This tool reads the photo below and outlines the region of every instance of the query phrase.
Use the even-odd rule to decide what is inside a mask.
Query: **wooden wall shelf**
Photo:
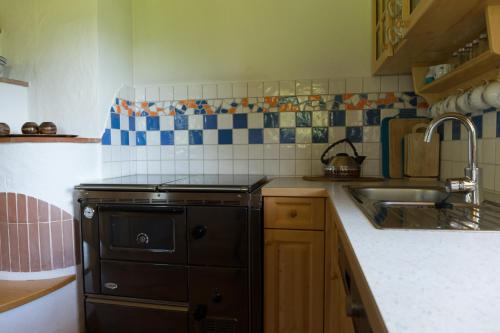
[[[15,85],[26,87],[29,87],[29,83],[25,81],[11,79],[5,78],[0,78],[0,83],[3,83]]]
[[[404,74],[410,73],[414,64],[431,65],[446,63],[453,52],[479,36],[486,28],[485,9],[488,5],[500,5],[500,0],[421,0],[407,22],[407,33],[404,40],[394,49],[393,56],[388,57],[384,62],[375,63],[373,73],[377,75]]]
[[[482,84],[485,81],[494,80],[500,78],[500,5],[486,7],[484,18],[489,38],[489,50],[465,63],[453,71],[429,84],[425,84],[424,79],[428,71],[428,64],[413,66],[412,71],[415,90],[417,94],[423,96],[429,103],[433,103],[460,90],[466,90]]]
[[[96,138],[68,137],[0,137],[0,144],[5,143],[98,143],[102,140]]]

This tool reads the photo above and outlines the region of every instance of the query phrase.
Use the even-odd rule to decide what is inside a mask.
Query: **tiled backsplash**
[[[230,173],[280,175],[314,175],[323,173],[319,158],[328,145],[345,137],[354,142],[359,153],[368,156],[362,168],[365,175],[380,175],[380,123],[382,118],[403,112],[409,115],[427,115],[426,104],[411,91],[411,77],[390,77],[340,80],[310,80],[203,85],[182,85],[135,88],[135,101],[131,95],[118,97],[111,109],[109,125],[102,138],[105,176],[116,176],[137,173],[150,173],[204,174]],[[343,145],[335,151],[340,152],[346,149]]]
[[[478,131],[478,154],[479,166],[482,171],[482,181],[484,189],[490,191],[500,192],[500,111],[492,111],[472,116],[472,119],[476,126]],[[443,132],[444,138],[441,148],[441,178],[444,179],[452,177],[463,177],[468,157],[468,134],[464,127],[458,122],[445,122]]]

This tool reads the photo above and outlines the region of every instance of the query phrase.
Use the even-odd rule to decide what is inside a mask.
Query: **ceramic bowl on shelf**
[[[468,90],[459,95],[457,99],[457,106],[459,111],[464,114],[472,113],[476,110],[470,105],[470,96],[472,92],[472,90]]]
[[[57,133],[57,129],[56,125],[52,122],[44,122],[39,125],[39,133],[42,134],[52,134],[52,135]]]
[[[34,122],[27,122],[25,123],[24,123],[21,130],[23,134],[37,134],[39,133],[39,129],[38,125]]]
[[[490,106],[484,101],[483,96],[484,91],[486,87],[484,84],[473,89],[469,97],[469,103],[474,110],[477,111],[481,111],[489,108]]]
[[[10,133],[10,126],[9,128],[8,124],[4,123],[0,123],[0,135],[9,135]]]
[[[491,107],[498,109],[500,108],[500,81],[495,81],[490,83],[486,86],[486,87],[483,92],[483,100]]]
[[[458,96],[456,95],[452,95],[448,97],[447,97],[444,102],[444,106],[445,112],[457,112],[457,100]]]

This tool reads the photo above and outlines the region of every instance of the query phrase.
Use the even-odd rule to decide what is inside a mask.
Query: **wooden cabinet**
[[[264,228],[281,229],[308,230],[324,230],[325,220],[325,199],[321,198],[302,198],[280,197],[269,197],[265,199],[264,220]]]
[[[324,290],[323,286],[324,270],[324,232],[312,231],[284,230],[265,230],[264,238],[265,248],[264,273],[264,332],[269,333],[273,332],[306,333],[323,332],[323,308]]]
[[[325,292],[324,288],[325,250],[325,198],[316,198],[265,197],[264,203],[264,333],[318,333],[323,332],[324,320],[324,302]]]

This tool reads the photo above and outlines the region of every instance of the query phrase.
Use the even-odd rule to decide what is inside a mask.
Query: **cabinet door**
[[[264,234],[265,249],[264,258],[264,333],[318,333],[323,332],[324,280],[324,233],[319,231],[274,230],[265,229]]]

